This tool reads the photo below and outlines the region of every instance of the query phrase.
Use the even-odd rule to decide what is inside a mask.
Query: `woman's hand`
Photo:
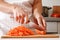
[[[23,24],[23,23],[27,23],[28,21],[28,14],[24,11],[22,7],[18,6],[16,6],[13,10],[13,15],[12,15],[14,19],[15,20],[20,23]]]
[[[35,20],[35,24],[36,22],[39,26],[41,31],[42,30],[46,30],[46,24],[45,20],[41,14],[37,13],[34,15],[35,19],[34,17]]]
[[[42,15],[37,15],[40,17],[36,17],[38,24],[43,30],[46,30],[46,24],[45,20]]]

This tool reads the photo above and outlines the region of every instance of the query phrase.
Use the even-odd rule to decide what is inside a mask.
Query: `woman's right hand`
[[[27,23],[28,21],[28,13],[25,12],[22,7],[18,6],[14,6],[16,7],[13,9],[13,15],[12,15],[14,19],[15,20],[20,23],[23,24],[23,23]]]

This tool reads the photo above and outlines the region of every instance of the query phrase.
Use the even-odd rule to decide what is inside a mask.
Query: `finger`
[[[16,19],[15,19],[19,24],[21,17],[18,12],[17,10],[15,17],[16,15]]]
[[[14,8],[13,10],[13,14],[14,20],[16,20],[17,12]]]
[[[41,26],[42,28],[42,21],[40,16],[38,19],[37,17],[37,21],[40,27]]]
[[[19,13],[18,16],[19,17],[18,20],[19,23],[22,24],[24,23],[24,16],[26,16],[22,13]]]
[[[28,16],[29,15],[25,14],[24,21],[24,23],[28,23]]]
[[[20,23],[23,24],[24,22],[24,16],[25,15],[21,16]]]
[[[44,31],[45,29],[42,24],[42,18],[40,16],[38,19],[37,17],[37,21],[39,25],[39,27],[41,27]]]
[[[18,13],[15,14],[16,18],[16,21],[20,20],[19,19]]]
[[[42,15],[42,21],[43,25],[45,28],[46,30],[46,23],[44,18],[43,17]]]
[[[21,16],[18,16],[18,22],[21,23]]]

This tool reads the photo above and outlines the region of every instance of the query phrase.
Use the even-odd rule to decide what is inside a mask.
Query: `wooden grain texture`
[[[0,38],[59,38],[59,35],[53,34],[49,34],[45,35],[36,35],[24,36],[3,36]]]

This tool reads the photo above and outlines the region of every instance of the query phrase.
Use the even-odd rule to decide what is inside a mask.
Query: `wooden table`
[[[36,35],[24,36],[3,36],[0,38],[59,38],[59,35],[55,34],[48,34],[44,35]]]

